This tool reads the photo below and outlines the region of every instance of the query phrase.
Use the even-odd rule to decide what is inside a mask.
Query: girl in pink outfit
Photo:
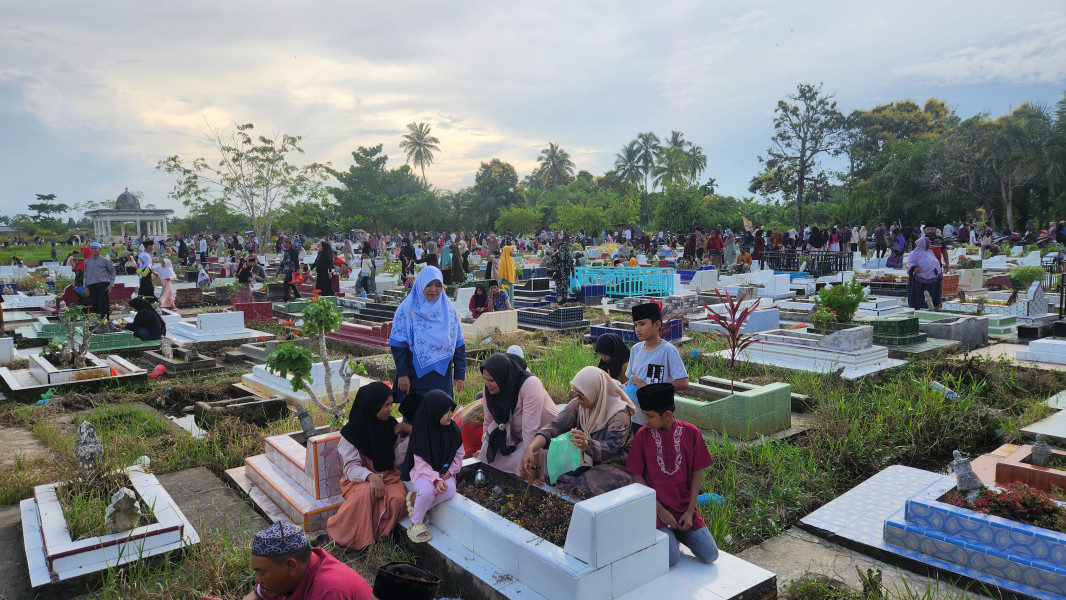
[[[456,476],[461,469],[464,451],[460,429],[452,420],[456,404],[449,395],[439,390],[431,390],[423,399],[414,419],[401,479],[411,482],[414,490],[407,495],[405,502],[413,524],[407,533],[412,542],[421,543],[430,541],[432,537],[425,524],[426,513],[433,507],[451,498],[456,492]]]

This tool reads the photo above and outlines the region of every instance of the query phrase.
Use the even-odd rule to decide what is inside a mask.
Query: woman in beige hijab
[[[575,397],[554,419],[549,425],[541,429],[527,447],[522,462],[522,474],[531,480],[539,480],[544,476],[536,451],[550,446],[552,439],[566,432],[570,432],[570,442],[582,452],[581,465],[574,470],[560,475],[554,484],[560,491],[579,499],[589,498],[628,485],[632,480],[631,475],[624,469],[631,442],[631,416],[637,409],[607,373],[592,365],[580,370],[570,384]]]

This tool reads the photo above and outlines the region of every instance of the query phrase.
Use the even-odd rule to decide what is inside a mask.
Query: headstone
[[[957,483],[956,488],[959,493],[964,495],[971,501],[975,499],[979,491],[985,487],[983,483],[973,470],[969,460],[964,458],[958,450],[953,450],[954,459],[951,465],[951,469],[956,475]]]
[[[1039,267],[1042,263],[1042,259],[1039,251],[1033,251],[1028,253],[1028,255],[1021,259],[1018,264],[1021,266],[1035,266]]]
[[[313,420],[308,410],[303,405],[299,405],[296,410],[298,419],[302,430],[305,435],[305,438],[314,435],[315,427]]]
[[[719,284],[719,272],[716,270],[705,270],[695,272],[689,286],[692,290],[697,292],[714,290]]]
[[[173,340],[164,337],[161,341],[160,348],[160,354],[168,359],[173,360],[174,356]]]
[[[1036,441],[1032,448],[1030,456],[1031,463],[1035,466],[1046,467],[1050,466],[1050,458],[1051,452],[1046,440],[1046,435],[1041,433],[1036,436]]]
[[[9,336],[0,337],[0,364],[13,362],[16,355],[14,338]]]
[[[457,296],[455,302],[455,308],[460,317],[471,317],[472,315],[469,310],[469,306],[470,300],[473,296],[476,290],[475,286],[474,287],[460,288],[457,291]]]
[[[88,480],[94,478],[98,473],[103,453],[103,448],[94,426],[88,421],[83,421],[78,429],[74,451],[74,455],[78,463],[81,479]]]
[[[138,527],[143,517],[136,494],[130,488],[122,487],[111,498],[111,502],[105,513],[105,523],[107,534],[129,531]]]

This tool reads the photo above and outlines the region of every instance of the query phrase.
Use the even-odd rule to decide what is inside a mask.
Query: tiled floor
[[[802,524],[815,530],[822,537],[833,535],[858,543],[872,551],[886,551],[905,558],[920,561],[942,571],[954,573],[988,584],[1015,591],[1037,598],[1049,600],[1063,600],[1060,596],[972,571],[961,566],[885,543],[883,535],[885,519],[903,511],[906,500],[932,485],[942,482],[945,491],[953,485],[953,477],[901,466],[893,466],[887,468],[801,520]]]

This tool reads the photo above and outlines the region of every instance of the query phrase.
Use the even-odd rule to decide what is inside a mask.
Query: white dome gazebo
[[[127,187],[124,192],[117,197],[114,209],[99,209],[85,212],[85,215],[93,219],[94,227],[94,239],[101,242],[109,242],[126,237],[126,223],[133,223],[134,227],[130,234],[136,237],[142,234],[152,237],[167,237],[167,217],[173,214],[174,210],[164,209],[141,209],[139,199],[129,192]],[[115,233],[113,227],[114,222],[119,224],[119,232]]]

